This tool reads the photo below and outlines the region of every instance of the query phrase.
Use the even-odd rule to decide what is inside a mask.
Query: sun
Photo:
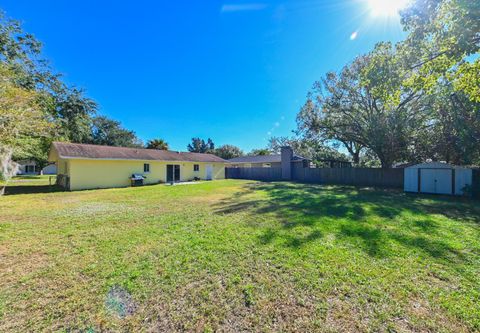
[[[399,11],[407,7],[409,0],[368,0],[368,4],[372,15],[375,16],[393,17],[398,15]]]

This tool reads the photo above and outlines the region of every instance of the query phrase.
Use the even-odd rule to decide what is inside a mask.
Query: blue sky
[[[25,29],[44,43],[44,53],[56,70],[64,74],[67,82],[86,89],[88,95],[100,104],[101,112],[120,121],[144,140],[157,137],[164,138],[174,150],[184,150],[192,137],[212,138],[217,146],[225,143],[237,145],[246,151],[265,146],[270,135],[289,135],[295,127],[295,117],[313,83],[330,70],[338,70],[355,56],[370,51],[376,42],[384,40],[397,41],[403,37],[398,17],[373,16],[369,9],[368,0],[323,1],[319,0],[265,1],[139,1],[60,1],[2,0],[0,6],[9,16],[21,20]]]

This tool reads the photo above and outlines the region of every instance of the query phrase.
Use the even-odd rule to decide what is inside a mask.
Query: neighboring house
[[[39,166],[38,167],[35,161],[21,161],[17,162],[19,164],[19,168],[17,174],[18,175],[37,175],[39,174],[52,175],[56,174],[56,165],[54,164],[50,164],[45,167],[41,170]]]
[[[228,160],[229,164],[229,167],[240,168],[238,167],[245,168],[266,167],[277,168],[281,168],[281,154],[276,154],[274,155],[268,155],[248,156],[244,156],[235,158]],[[302,163],[302,165],[308,167],[311,161],[303,157],[297,155],[293,155],[290,162],[297,163]]]
[[[19,161],[17,162],[19,166],[18,168],[17,175],[35,175],[39,174],[40,170],[39,168],[34,161]]]
[[[224,179],[226,161],[221,158],[211,154],[191,153],[150,149],[130,148],[68,143],[54,142],[49,153],[49,161],[57,163],[58,168],[57,183],[69,190],[76,190],[100,188],[125,187],[131,184],[132,175],[137,174],[145,177],[144,184],[155,184],[165,182],[190,181],[196,178],[205,180]]]

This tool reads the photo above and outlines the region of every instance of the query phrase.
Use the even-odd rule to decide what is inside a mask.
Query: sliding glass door
[[[169,165],[171,164],[167,165],[167,178],[166,176],[167,182],[179,182],[180,180],[180,165]]]

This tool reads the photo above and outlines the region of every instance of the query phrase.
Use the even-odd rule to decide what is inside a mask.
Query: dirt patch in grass
[[[17,279],[22,279],[27,276],[34,274],[50,265],[48,255],[38,251],[31,253],[12,253],[11,249],[7,248],[4,246],[0,246],[0,278],[4,284],[8,285],[19,281]]]

